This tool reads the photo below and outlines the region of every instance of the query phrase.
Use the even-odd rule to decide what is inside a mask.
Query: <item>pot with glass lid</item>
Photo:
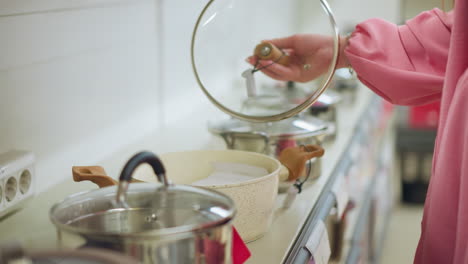
[[[319,149],[323,140],[329,133],[325,122],[311,116],[304,115],[303,117],[295,117],[276,122],[258,123],[243,121],[236,119],[231,119],[209,122],[209,131],[223,138],[226,144],[227,148],[262,153],[279,158],[285,149],[300,146],[314,145]],[[309,178],[314,179],[320,176],[321,164],[319,158],[312,158],[310,162]]]
[[[170,184],[165,175],[165,170],[159,159],[153,154],[149,152],[141,152],[132,157],[124,167],[120,176],[118,186],[112,186],[73,195],[54,205],[50,212],[50,218],[57,229],[59,245],[64,248],[86,248],[91,247],[104,248],[122,252],[135,258],[144,263],[231,263],[232,229],[231,223],[236,211],[232,200],[225,195],[213,190],[189,186]],[[151,183],[137,183],[129,184],[134,170],[142,163],[149,163],[161,184]]]
[[[299,114],[315,103],[330,84],[337,65],[339,46],[339,32],[330,8],[325,0],[306,2],[313,15],[298,15],[293,12],[285,12],[285,5],[280,1],[265,2],[244,0],[212,0],[207,3],[198,18],[193,32],[191,46],[191,61],[196,80],[207,98],[222,111],[232,117],[232,119],[209,122],[209,130],[224,139],[228,148],[258,152],[278,157],[284,149],[295,146],[319,144],[327,132],[327,124],[311,116]],[[312,82],[302,85],[305,96],[300,100],[284,86],[278,85],[278,82],[263,74],[260,70],[267,70],[268,66],[276,63],[287,65],[291,58],[288,50],[282,50],[268,42],[260,41],[271,37],[314,32],[331,35],[334,42],[333,59],[329,62],[328,71]],[[253,54],[257,61],[270,61],[268,65],[257,63],[253,66],[244,60]],[[297,5],[298,9],[303,5],[303,1],[292,1],[289,5]],[[239,23],[240,17],[251,22]],[[258,17],[257,11],[262,9],[262,15]],[[303,70],[308,70],[311,66],[306,64]]]

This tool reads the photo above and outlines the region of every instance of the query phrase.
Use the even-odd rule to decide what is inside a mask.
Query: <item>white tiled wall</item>
[[[37,156],[38,191],[43,191],[49,186],[70,175],[70,166],[96,163],[139,138],[156,130],[162,151],[202,148],[209,138],[205,123],[209,118],[222,115],[202,94],[193,75],[190,62],[190,40],[195,21],[207,0],[3,0],[0,4],[0,153],[13,148],[32,150]],[[235,14],[240,26],[251,30],[263,26],[255,21],[278,17],[288,22],[278,26],[276,35],[264,31],[265,35],[246,43],[241,36],[235,44],[240,48],[251,49],[253,44],[264,38],[281,36],[303,16],[318,19],[318,10],[307,0],[290,1],[278,0],[256,0],[252,8],[247,8]],[[357,22],[369,17],[378,16],[397,22],[399,14],[399,1],[353,0],[330,0],[330,5],[334,10],[340,25]],[[233,75],[224,67],[213,76],[222,80]],[[233,30],[226,32],[232,36],[248,32],[237,33]],[[214,35],[213,42],[218,43],[222,37]],[[321,23],[315,22],[316,31],[320,29]],[[246,66],[233,64],[233,69]],[[274,12],[264,8],[274,6]],[[224,57],[227,62],[231,59],[229,54]],[[229,3],[237,0],[221,0]]]
[[[37,158],[38,190],[43,190],[69,174],[71,165],[95,162],[126,143],[155,128],[157,124],[158,108],[158,64],[155,17],[156,7],[154,0],[102,1],[55,1],[50,0],[32,1],[7,1],[0,2],[0,152],[15,148],[33,151]]]
[[[454,0],[402,0],[402,14],[405,20],[413,17],[423,11],[432,9],[437,7],[438,8],[442,10],[448,11],[452,9],[453,9]]]
[[[331,8],[332,8],[337,18],[337,22],[340,28],[346,28],[350,25],[354,25],[369,18],[381,18],[396,23],[400,22],[400,0],[392,0],[388,1],[382,0],[329,0]]]

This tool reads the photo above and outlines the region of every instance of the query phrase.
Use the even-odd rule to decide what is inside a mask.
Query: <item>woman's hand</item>
[[[288,37],[262,41],[271,43],[286,52],[290,57],[290,62],[288,66],[275,63],[261,70],[265,74],[274,79],[284,81],[306,82],[314,79],[327,72],[333,56],[333,38],[329,36],[310,34],[298,34]],[[339,68],[348,66],[347,60],[343,51],[347,41],[347,38],[340,38],[340,50],[339,61],[337,67]],[[259,60],[257,68],[263,67],[272,63],[270,60]],[[259,58],[252,56],[246,59],[250,64],[255,65]]]

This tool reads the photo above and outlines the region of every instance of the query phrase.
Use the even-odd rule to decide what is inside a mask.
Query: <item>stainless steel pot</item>
[[[278,158],[283,150],[289,147],[312,145],[321,145],[322,142],[329,133],[327,123],[314,117],[305,115],[301,117],[296,116],[292,118],[276,122],[266,123],[255,123],[243,121],[236,119],[231,119],[213,122],[208,123],[209,129],[212,133],[222,137],[226,144],[228,149],[234,149],[262,153]],[[314,158],[310,160],[310,179],[315,179],[319,177],[321,172],[321,164],[319,158]]]
[[[336,124],[337,110],[337,104],[341,101],[341,97],[338,93],[330,91],[326,91],[309,109],[309,113],[318,118],[329,123]]]
[[[267,15],[283,11],[281,6],[265,5],[261,2],[255,3],[247,0],[241,1],[218,1],[210,0],[202,10],[197,20],[193,31],[191,45],[191,56],[192,68],[197,82],[208,100],[225,113],[237,119],[252,122],[273,122],[290,118],[305,110],[314,103],[330,84],[339,59],[340,43],[339,31],[331,9],[326,0],[320,0],[315,2],[314,10],[321,7],[328,19],[333,41],[333,55],[323,76],[316,84],[306,86],[307,97],[299,101],[291,101],[287,92],[283,89],[272,89],[263,81],[255,82],[254,74],[265,67],[252,66],[245,63],[245,58],[252,55],[244,49],[249,46],[265,47],[265,42],[258,46],[262,36],[268,35],[268,32],[277,32],[279,27],[283,27],[285,23],[280,17]],[[246,6],[250,9],[260,8],[265,11],[265,17],[253,17],[254,24],[262,24],[262,27],[252,27],[250,23],[239,23],[236,14],[244,13]],[[270,108],[268,112],[260,111],[242,111],[246,97],[250,99],[262,101],[267,108],[278,105],[279,101],[289,102],[282,108]],[[278,57],[272,63],[282,63],[283,59],[287,57],[287,52],[276,49],[270,42],[268,54]],[[268,55],[254,51],[255,56],[259,59],[273,59]],[[235,32],[237,34],[226,34],[219,38],[219,28]],[[303,33],[303,31],[291,28],[286,31],[288,35]],[[266,51],[261,47],[260,51]],[[246,68],[241,68],[244,64]]]
[[[341,95],[335,92],[327,91],[308,109],[308,113],[315,117],[328,123],[327,124],[328,134],[324,140],[327,141],[336,139],[336,134],[338,129],[337,124],[338,126],[337,117],[337,107],[341,99]]]
[[[335,139],[337,128],[337,107],[341,100],[341,95],[335,91],[327,90],[323,93],[322,93],[315,103],[314,103],[304,112],[299,115],[303,116],[308,114],[321,120],[326,122],[328,131],[327,135],[324,140],[326,141]],[[288,98],[293,101],[297,101],[300,102],[305,100],[309,95],[305,93],[303,88],[304,84],[298,84],[291,81],[287,83],[287,88]]]
[[[63,247],[97,247],[110,249],[123,252],[138,259],[144,263],[231,263],[231,253],[232,229],[231,222],[235,214],[234,203],[230,198],[216,191],[195,187],[169,184],[166,178],[163,165],[155,155],[149,152],[141,152],[131,158],[125,166],[120,176],[118,186],[113,186],[69,196],[61,202],[54,205],[50,212],[51,219],[57,228],[59,244]],[[142,163],[147,163],[151,166],[159,181],[164,184],[136,183],[128,187],[134,170]]]

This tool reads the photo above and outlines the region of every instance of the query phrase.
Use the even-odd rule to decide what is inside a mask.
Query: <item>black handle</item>
[[[161,161],[154,153],[148,151],[144,151],[136,154],[132,157],[130,159],[126,164],[123,169],[120,175],[119,180],[121,182],[125,181],[130,182],[132,178],[132,175],[135,169],[140,165],[144,163],[149,164],[152,168],[157,177],[160,182],[167,186],[168,182],[165,173],[165,169]]]

